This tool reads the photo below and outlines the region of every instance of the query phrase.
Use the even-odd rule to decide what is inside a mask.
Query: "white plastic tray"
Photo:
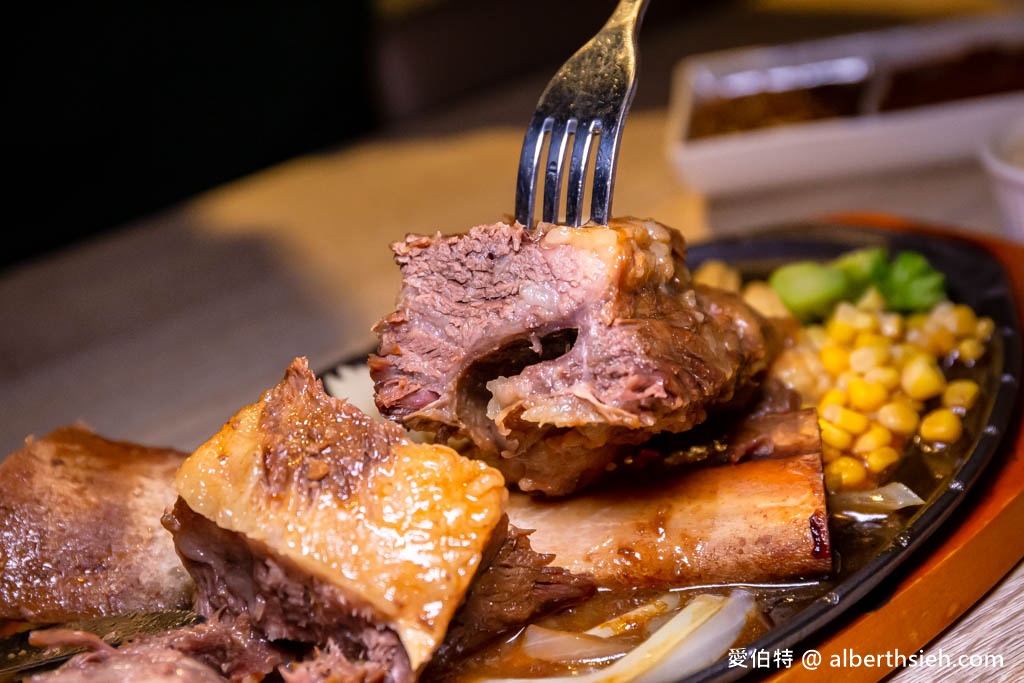
[[[842,60],[859,61],[878,77],[872,79],[876,87],[883,83],[886,71],[893,67],[956,54],[968,47],[995,45],[1024,45],[1024,15],[1013,14],[921,24],[779,46],[745,48],[694,56],[682,60],[674,69],[669,114],[669,156],[683,184],[711,196],[735,193],[971,157],[995,131],[1024,110],[1024,92],[988,96],[899,110],[785,125],[686,140],[689,117],[700,95],[719,90],[737,74],[764,80],[779,68]]]

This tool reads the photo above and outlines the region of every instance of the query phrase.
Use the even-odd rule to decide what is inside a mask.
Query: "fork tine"
[[[594,167],[594,175],[590,218],[593,222],[603,225],[607,223],[611,210],[611,202],[614,185],[617,155],[621,132],[621,126],[614,126],[611,131],[602,126],[598,132],[599,136]]]
[[[544,118],[541,114],[537,114],[527,129],[522,150],[517,180],[515,207],[516,211],[515,220],[529,229],[532,225],[533,219],[536,187],[539,161],[545,137],[554,124],[551,117]]]
[[[613,14],[599,32],[562,65],[541,95],[524,139],[517,181],[515,219],[528,228],[532,228],[538,183],[539,161],[546,134],[551,133],[545,168],[544,199],[542,214],[543,221],[557,223],[563,181],[567,181],[566,222],[578,227],[583,221],[582,213],[588,163],[596,144],[590,223],[607,224],[610,214],[616,162],[622,126],[633,97],[636,81],[636,34],[648,0],[619,0]],[[565,174],[566,154],[569,135],[574,135],[567,179]],[[580,129],[579,120],[592,123]],[[594,134],[600,138],[597,144],[593,140]]]
[[[591,144],[593,140],[593,121],[588,125],[577,125],[572,154],[570,161],[567,190],[565,223],[574,227],[579,227],[583,222],[583,203],[585,192],[586,171],[591,152]]]
[[[576,119],[570,119],[566,121],[553,124],[549,142],[548,158],[545,173],[543,210],[542,217],[545,222],[558,223],[559,205],[568,138],[575,132],[577,123]]]

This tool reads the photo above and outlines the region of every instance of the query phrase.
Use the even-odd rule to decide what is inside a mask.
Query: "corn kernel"
[[[893,402],[897,402],[906,406],[920,416],[925,406],[925,402],[920,400],[914,399],[900,392],[895,392],[893,396]]]
[[[967,336],[973,333],[977,327],[978,320],[973,310],[968,306],[964,304],[958,304],[953,306],[952,324],[952,331],[957,335],[961,337]]]
[[[834,381],[834,387],[847,391],[851,381],[860,378],[859,374],[851,370],[847,370],[836,377]]]
[[[879,328],[880,334],[889,339],[898,339],[903,335],[904,327],[903,317],[896,313],[884,313],[879,315]]]
[[[848,360],[849,367],[856,372],[863,374],[872,368],[884,365],[890,360],[890,353],[887,345],[884,346],[867,346],[862,348],[858,348],[849,353]]]
[[[840,457],[843,453],[842,451],[826,444],[823,444],[822,449],[822,461],[826,464],[835,460]]]
[[[858,412],[836,405],[829,405],[821,412],[821,417],[825,420],[850,434],[860,434],[864,432],[868,429],[870,422],[866,416]]]
[[[766,282],[762,280],[754,280],[747,283],[742,289],[741,296],[747,304],[766,317],[784,318],[792,318],[791,314],[775,290]]]
[[[948,408],[941,408],[932,411],[923,417],[919,427],[919,434],[927,441],[949,444],[957,441],[962,435],[963,427],[961,418]]]
[[[859,436],[855,441],[852,448],[853,452],[859,454],[867,454],[879,448],[890,445],[892,441],[892,433],[887,429],[879,424],[874,424],[864,433]]]
[[[853,438],[850,434],[834,424],[825,420],[819,420],[819,425],[821,432],[821,437],[824,444],[832,447],[841,451],[848,449],[853,442]]]
[[[854,348],[861,348],[873,346],[883,347],[887,349],[891,344],[891,340],[884,336],[876,332],[858,332],[853,343]]]
[[[985,353],[985,347],[982,342],[975,338],[966,338],[957,343],[957,358],[961,361],[967,364],[973,363],[980,359]]]
[[[905,326],[908,330],[922,330],[930,318],[927,313],[918,313],[910,316],[906,319]]]
[[[848,345],[852,343],[857,333],[856,329],[848,322],[833,317],[827,324],[826,329],[829,339],[833,342],[839,345]]]
[[[850,353],[844,348],[830,343],[822,348],[820,354],[820,359],[826,370],[833,376],[837,376],[849,368],[849,361]]]
[[[875,382],[880,384],[886,389],[891,391],[900,386],[900,373],[896,368],[889,366],[870,368],[864,375],[864,379],[869,382]]]
[[[916,356],[925,352],[920,346],[909,342],[895,345],[890,350],[891,360],[897,367],[901,367]]]
[[[854,328],[859,331],[873,331],[878,329],[878,321],[875,315],[865,311],[857,310],[851,321]]]
[[[873,473],[878,474],[895,464],[900,460],[900,453],[890,446],[883,446],[867,454],[865,459],[868,470]]]
[[[946,386],[945,378],[935,361],[920,354],[911,360],[904,366],[901,376],[901,388],[911,398],[917,400],[926,400],[940,394]]]
[[[983,317],[978,320],[974,333],[975,337],[982,341],[989,341],[995,330],[995,325],[993,320],[987,317]]]
[[[844,489],[854,488],[865,482],[866,472],[864,465],[858,460],[849,456],[842,456],[825,466],[825,475],[826,483],[830,490],[836,491]]]
[[[846,392],[838,388],[831,388],[823,395],[818,404],[818,412],[820,413],[829,405],[847,406],[847,397]]]
[[[832,319],[848,323],[852,326],[855,319],[858,313],[857,309],[851,303],[843,301],[837,304],[832,315]]]
[[[934,329],[926,330],[921,344],[926,351],[938,357],[943,357],[949,354],[956,348],[957,342],[956,334],[944,327],[940,327]]]
[[[882,406],[889,399],[889,393],[883,384],[875,382],[870,382],[865,379],[857,378],[850,382],[848,389],[850,407],[868,413],[873,412]]]
[[[929,319],[929,325],[933,327],[943,327],[952,331],[955,325],[955,318],[954,305],[949,301],[941,301],[932,308],[928,313]]]
[[[924,327],[920,327],[916,328],[908,328],[905,334],[906,343],[919,347],[922,351],[926,351],[929,340],[929,334]]]
[[[884,310],[886,303],[883,296],[877,287],[872,286],[867,289],[857,302],[856,306],[859,310],[874,313]]]
[[[942,394],[942,405],[946,408],[957,410],[968,411],[975,405],[980,392],[980,387],[975,381],[962,379],[949,382]]]
[[[804,339],[812,348],[819,350],[829,343],[829,338],[824,328],[820,325],[809,325],[802,328]]]
[[[723,260],[711,259],[701,264],[692,274],[692,280],[697,283],[712,287],[723,289],[732,292],[739,292],[741,285],[741,275],[737,269],[728,265]]]
[[[905,402],[897,400],[883,405],[877,412],[876,419],[881,425],[895,433],[903,435],[909,435],[916,432],[920,420],[919,413]]]

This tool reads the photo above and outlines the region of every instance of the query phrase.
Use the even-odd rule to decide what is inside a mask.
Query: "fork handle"
[[[641,19],[649,0],[620,0],[613,13],[603,28],[607,29],[622,26],[634,30]]]
[[[549,145],[547,162],[544,166],[544,201],[542,220],[557,223],[566,156],[571,156],[568,179],[569,191],[566,203],[566,224],[581,226],[586,174],[589,156],[593,152],[594,158],[590,221],[600,224],[606,224],[611,210],[611,197],[623,122],[635,92],[637,30],[649,0],[620,0],[601,30],[561,67],[544,90],[528,126],[522,149],[516,186],[515,219],[527,228],[532,228],[542,149],[546,139]],[[573,142],[570,150],[568,142],[571,135]]]

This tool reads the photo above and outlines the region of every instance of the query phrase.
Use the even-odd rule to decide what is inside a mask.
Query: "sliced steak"
[[[625,458],[633,447],[660,432],[683,432],[703,422],[710,412],[733,407],[752,398],[772,356],[772,336],[763,319],[734,294],[692,285],[685,263],[685,245],[680,233],[654,222],[631,219],[578,229],[542,224],[534,231],[502,223],[478,226],[459,236],[411,236],[392,246],[403,277],[397,308],[375,326],[380,348],[369,362],[380,412],[413,429],[469,438],[477,454],[501,470],[508,481],[524,490],[563,495],[584,487]]]
[[[455,610],[462,602],[496,532],[502,533],[507,494],[501,474],[483,463],[467,459],[446,446],[412,443],[396,425],[374,420],[344,400],[328,396],[304,359],[295,359],[278,385],[266,392],[256,404],[244,408],[183,464],[174,483],[181,497],[165,520],[181,558],[197,583],[197,608],[205,615],[247,615],[259,631],[272,641],[293,641],[345,656],[354,666],[383,671],[386,681],[412,681],[441,644]]]
[[[160,516],[176,497],[170,483],[187,455],[174,450],[109,440],[81,427],[62,427],[40,439],[28,439],[24,448],[10,455],[0,463],[0,618],[22,619],[38,623],[53,623],[132,612],[184,608],[191,603],[192,582],[176,556],[170,535],[160,525]]]

